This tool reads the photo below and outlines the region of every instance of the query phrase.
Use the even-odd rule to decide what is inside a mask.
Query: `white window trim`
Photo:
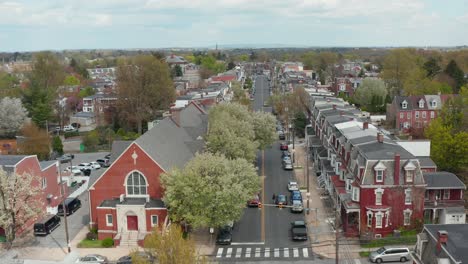
[[[419,111],[415,111],[415,118],[419,118]]]
[[[404,221],[403,225],[406,226],[407,226],[411,224],[411,220],[412,210],[408,209],[407,209],[403,211],[403,216],[404,214],[403,221]],[[409,214],[408,221],[408,223],[405,222],[406,218],[405,219],[406,214]]]
[[[158,225],[159,220],[159,216],[157,215],[151,215],[150,220],[151,218],[150,222],[151,220],[151,226],[153,227]],[[153,217],[156,216],[156,223],[153,222]]]
[[[388,227],[389,225],[390,211],[386,211],[385,214],[386,219],[385,222],[385,227]]]
[[[403,119],[404,117],[404,113],[402,111],[400,114],[400,119]]]
[[[444,200],[449,200],[450,198],[450,191],[451,190],[448,189],[444,190],[443,197]]]
[[[149,196],[148,191],[148,186],[149,186],[147,177],[140,171],[138,170],[133,170],[127,174],[127,177],[125,177],[124,184],[123,184],[125,188],[126,196],[129,197],[140,197],[145,198]],[[132,194],[128,194],[127,184],[128,178],[135,172],[137,172],[142,175],[146,183],[146,194],[137,194],[139,195]]]
[[[106,214],[106,226],[113,226],[113,215],[111,214]],[[109,222],[109,217],[110,215],[111,222]]]
[[[402,103],[402,108],[405,109],[407,108],[407,103],[405,102]]]
[[[406,182],[413,182],[414,174],[415,174],[415,170],[413,169],[409,170],[405,170],[405,178]],[[410,178],[409,175],[411,175],[411,176]],[[411,171],[411,174],[410,173]]]
[[[372,221],[373,213],[371,211],[367,211],[367,217],[366,222],[367,220],[367,226],[370,227],[372,226]]]
[[[410,189],[405,189],[405,205],[411,205],[412,203],[412,195],[411,197],[412,190]]]
[[[430,113],[430,117],[431,119],[435,118],[435,114],[432,110]]]
[[[419,104],[419,108],[424,108],[424,101],[420,101]]]
[[[376,189],[375,188],[374,194],[375,192],[375,205],[382,205],[383,197],[384,189],[380,188]],[[377,195],[379,192],[381,196],[380,203],[378,203],[377,196]]]
[[[377,170],[376,168],[375,173],[375,178],[376,182],[383,182],[384,174],[384,169],[381,169]],[[379,172],[381,172],[381,176],[379,181],[379,179]]]
[[[352,200],[356,202],[359,202],[360,200],[360,189],[357,187],[352,187]]]
[[[422,111],[422,118],[426,118],[427,116],[426,111]]]
[[[47,178],[45,177],[42,178],[42,184],[41,182],[42,189],[46,189],[47,187]]]
[[[383,220],[384,214],[382,212],[378,212],[375,214],[376,222],[376,228],[382,228],[383,226]],[[380,217],[380,225],[378,225],[378,217]]]
[[[350,179],[346,179],[345,186],[346,192],[348,193],[352,190],[352,186],[351,184],[352,180]]]

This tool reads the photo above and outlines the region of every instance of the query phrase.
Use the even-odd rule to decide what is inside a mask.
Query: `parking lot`
[[[70,241],[74,238],[83,227],[89,225],[89,199],[88,192],[86,191],[78,196],[83,206],[73,214],[67,217],[68,223],[69,237]],[[66,241],[64,217],[61,217],[61,222],[60,226],[47,236],[43,237],[37,237],[34,246],[51,248],[66,247]],[[96,159],[104,158],[109,152],[100,152],[98,153],[84,153],[74,154],[75,156],[71,163],[64,163],[60,164],[60,168],[62,171],[69,166],[77,166],[79,163],[86,162],[96,161]],[[97,170],[93,170],[89,176],[90,184],[94,183],[97,179],[107,168],[102,168]]]

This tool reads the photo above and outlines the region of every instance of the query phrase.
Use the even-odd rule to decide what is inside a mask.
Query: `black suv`
[[[220,228],[216,240],[216,244],[221,245],[230,245],[232,241],[232,227],[228,226],[223,226],[225,227]]]

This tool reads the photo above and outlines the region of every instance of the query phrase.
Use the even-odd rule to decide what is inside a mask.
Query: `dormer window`
[[[405,172],[405,181],[408,183],[413,182],[414,177],[415,173],[416,167],[412,161],[409,161],[405,166],[404,168]]]
[[[424,108],[424,101],[421,99],[419,102],[419,108]]]
[[[378,182],[383,182],[384,176],[384,172],[386,169],[385,165],[381,162],[380,162],[374,167],[375,175],[375,181]]]
[[[437,103],[434,99],[432,102],[431,100],[431,106],[435,108],[436,106],[437,108]]]
[[[407,109],[408,103],[407,104],[406,100],[401,103],[403,104],[401,104],[403,109]]]

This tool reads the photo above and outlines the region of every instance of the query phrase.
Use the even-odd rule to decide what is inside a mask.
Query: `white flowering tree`
[[[6,232],[7,241],[12,242],[15,238],[17,231],[24,228],[25,224],[41,215],[43,211],[43,200],[39,198],[41,191],[41,182],[39,177],[32,174],[26,173],[19,175],[15,173],[9,173],[5,171],[0,167],[0,225]]]
[[[28,112],[23,106],[21,101],[19,98],[15,98],[5,97],[0,100],[0,133],[8,135],[13,135],[21,128],[25,121],[27,117]]]

